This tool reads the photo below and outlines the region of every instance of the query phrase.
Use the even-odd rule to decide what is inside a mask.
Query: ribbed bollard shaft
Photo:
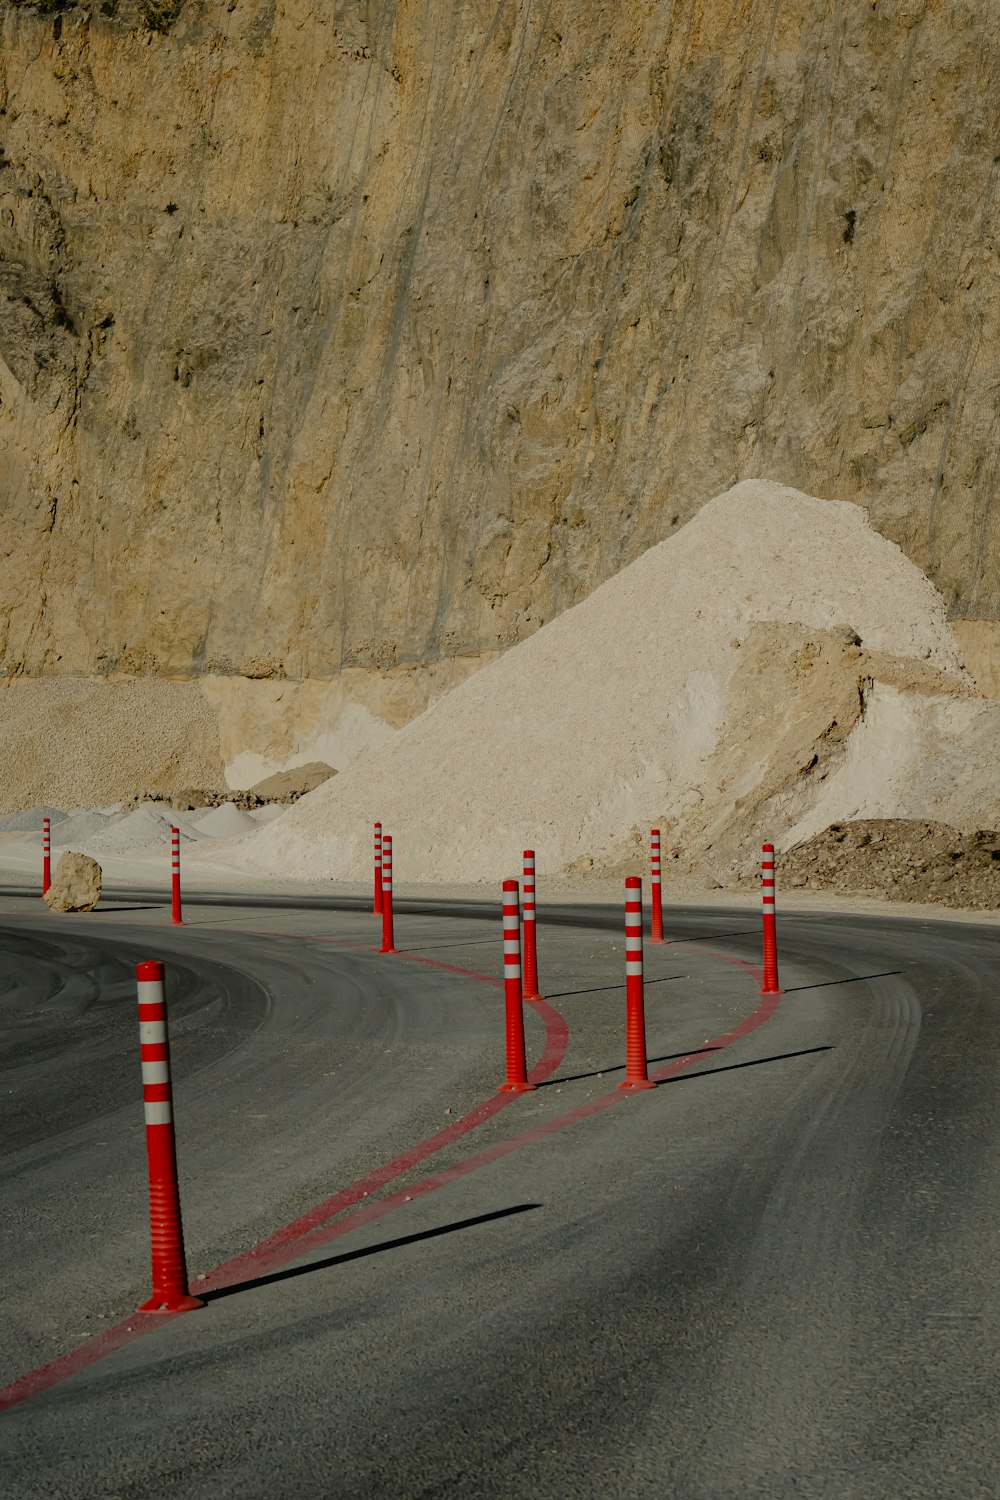
[[[171,884],[172,906],[172,923],[176,925],[183,925],[181,901],[180,866],[180,831],[176,828],[171,828]]]
[[[43,896],[47,893],[51,885],[51,820],[46,816],[43,820],[43,870],[42,874]]]
[[[777,961],[775,883],[775,860],[773,843],[765,843],[762,848],[761,870],[762,876],[763,926],[763,956],[761,994],[782,993],[779,983]]]
[[[384,833],[381,840],[382,850],[381,877],[382,903],[382,943],[380,951],[384,953],[395,952],[394,941],[392,856],[392,837]]]
[[[648,1079],[644,1010],[644,994],[641,878],[627,877],[625,884],[626,1014],[626,1076],[619,1089],[651,1089],[656,1086]]]
[[[535,892],[535,856],[533,850],[524,850],[523,855],[523,876],[522,899],[523,927],[523,996],[527,999],[540,999],[537,969]]]
[[[659,829],[652,829],[650,849],[651,865],[651,941],[655,943],[663,943],[663,926],[661,880],[661,841]]]
[[[151,961],[138,964],[136,972],[148,1172],[149,1176],[152,1297],[139,1308],[149,1312],[176,1312],[202,1306],[201,1300],[190,1296],[183,1238],[174,1129],[163,963]]]
[[[518,881],[511,879],[503,881],[503,955],[505,1006],[506,1055],[506,1079],[500,1087],[500,1092],[524,1092],[535,1088],[527,1080],[524,1028],[521,965],[520,919]]]
[[[381,914],[383,906],[382,871],[382,823],[378,820],[374,825],[374,903],[373,908],[374,914]]]

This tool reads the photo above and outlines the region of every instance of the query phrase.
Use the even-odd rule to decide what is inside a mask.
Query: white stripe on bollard
[[[761,866],[763,921],[763,957],[761,994],[772,994],[781,993],[777,964],[775,882],[775,858],[773,844],[765,843],[762,848]]]
[[[538,981],[536,933],[535,882],[535,855],[533,850],[523,850],[523,881],[522,904],[523,936],[523,997],[532,1000],[541,998]]]
[[[503,881],[502,919],[503,931],[503,965],[505,1000],[506,1059],[506,1078],[498,1091],[516,1093],[530,1091],[535,1086],[528,1082],[525,1051],[520,953],[520,906],[518,881],[512,879]]]
[[[137,966],[138,1012],[150,1202],[150,1233],[152,1276],[152,1295],[138,1310],[153,1313],[177,1313],[204,1305],[190,1294],[184,1249],[173,1120],[163,963],[149,960]]]
[[[166,1123],[172,1119],[172,1098],[170,1079],[164,986],[162,978],[138,980],[137,987],[140,1022],[140,1048],[145,1118],[147,1124]]]
[[[383,927],[381,953],[395,952],[394,941],[393,884],[392,866],[393,862],[393,847],[391,834],[383,834],[381,841],[382,858],[381,869],[382,921]]]

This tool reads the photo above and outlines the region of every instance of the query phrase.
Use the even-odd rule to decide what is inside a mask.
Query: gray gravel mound
[[[58,827],[53,829],[53,844],[61,848],[93,839],[101,834],[118,820],[116,816],[107,814],[97,810],[87,810],[77,812],[63,820]]]
[[[60,809],[46,805],[38,805],[0,819],[0,832],[42,832],[44,818],[49,816],[52,826],[66,819],[68,814]]]

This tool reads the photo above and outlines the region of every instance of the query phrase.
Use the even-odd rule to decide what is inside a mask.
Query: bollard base
[[[147,1313],[172,1314],[201,1308],[206,1305],[202,1300],[188,1294],[165,1294],[158,1296],[154,1296],[138,1306],[137,1311]]]
[[[657,1084],[650,1080],[630,1080],[626,1079],[617,1086],[619,1090],[624,1090],[631,1091],[655,1089]]]
[[[521,1093],[535,1090],[536,1086],[526,1081],[524,1082],[506,1082],[498,1087],[497,1092],[514,1093]]]
[[[377,951],[381,954],[395,954],[399,951],[393,946],[386,947],[384,946]]]
[[[774,985],[776,986],[762,986],[758,992],[760,995],[779,995],[784,993],[780,986]]]

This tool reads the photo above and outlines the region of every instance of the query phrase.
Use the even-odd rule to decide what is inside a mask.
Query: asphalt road
[[[640,1497],[703,1500],[991,1497],[1000,1493],[997,1423],[1000,929],[985,926],[797,915],[780,918],[783,996],[770,1014],[745,963],[756,958],[758,930],[746,911],[684,909],[667,914],[671,945],[646,949],[649,1053],[665,1080],[654,1092],[626,1097],[615,1089],[623,1063],[620,912],[561,908],[540,927],[541,986],[570,1029],[563,1057],[556,1018],[529,1013],[529,1055],[559,1063],[538,1090],[479,1117],[501,1074],[501,990],[459,970],[499,971],[497,914],[474,904],[409,906],[396,922],[401,958],[377,957],[372,918],[346,903],[202,902],[189,908],[190,928],[170,929],[157,899],[85,918],[54,919],[33,899],[0,899],[0,1184],[3,1290],[0,1312],[0,1382],[17,1395],[27,1372],[60,1358],[59,1379],[0,1414],[1,1489],[6,1497]],[[177,1120],[190,1269],[209,1305],[148,1331],[130,1312],[147,1291],[142,1133],[131,965],[150,956],[168,961]],[[402,1152],[399,1172],[310,1220],[312,1237],[274,1241],[255,1268],[241,1254]],[[411,1148],[440,1132],[442,1144],[415,1161]]]

